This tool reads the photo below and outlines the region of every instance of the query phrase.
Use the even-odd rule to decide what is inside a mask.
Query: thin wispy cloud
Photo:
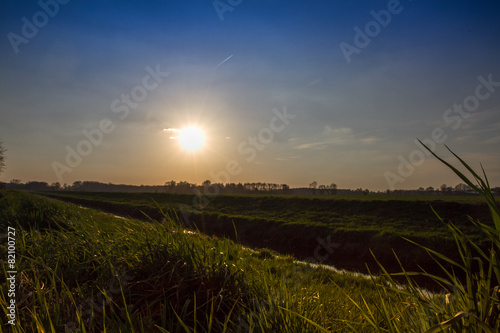
[[[367,137],[363,137],[363,134],[355,134],[352,128],[345,127],[337,128],[333,128],[329,126],[324,126],[324,128],[320,135],[316,138],[308,142],[295,145],[294,148],[300,150],[304,149],[321,150],[326,149],[331,146],[335,146],[346,145],[356,143],[367,144],[371,144],[380,140],[375,137],[371,136]]]
[[[173,139],[178,139],[178,136],[177,136],[181,131],[180,129],[172,128],[166,128],[168,129],[163,129],[164,132],[168,132],[173,134],[174,135],[176,136],[171,136],[168,138]]]

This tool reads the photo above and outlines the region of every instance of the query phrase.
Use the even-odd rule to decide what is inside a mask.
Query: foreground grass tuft
[[[442,269],[444,278],[425,272],[406,272],[402,266],[402,273],[390,274],[385,271],[386,283],[377,284],[378,291],[381,296],[390,293],[392,296],[390,302],[383,301],[378,305],[352,301],[362,313],[364,318],[376,331],[387,332],[500,332],[500,260],[498,256],[500,252],[500,209],[493,196],[487,177],[483,170],[483,178],[476,173],[467,163],[450,150],[450,151],[471,174],[472,181],[455,167],[429,150],[432,154],[448,167],[468,185],[481,195],[488,205],[494,225],[493,227],[471,219],[471,223],[479,227],[490,246],[488,251],[484,251],[475,241],[454,224],[441,220],[448,228],[450,234],[454,237],[460,260],[456,261],[426,247],[423,247]],[[425,276],[432,279],[443,287],[449,293],[433,294],[423,293],[413,279],[415,275]],[[408,280],[405,288],[396,285],[393,279],[394,275],[404,276]]]

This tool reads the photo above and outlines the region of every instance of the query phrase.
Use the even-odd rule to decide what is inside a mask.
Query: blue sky
[[[53,1],[1,1],[0,84],[0,138],[8,149],[7,166],[0,179],[7,182],[11,179],[71,182],[81,180],[136,184],[161,184],[171,179],[200,183],[214,175],[228,175],[231,182],[272,182],[304,187],[315,180],[320,184],[336,183],[342,188],[413,188],[456,184],[460,181],[432,158],[428,158],[414,142],[416,138],[434,140],[437,152],[449,158],[443,144],[447,145],[475,166],[481,161],[493,184],[500,184],[500,87],[494,84],[500,81],[500,1],[219,1],[217,10],[212,1]],[[206,146],[196,153],[186,152],[163,129],[196,125],[204,129],[207,140]],[[113,112],[112,103],[123,95],[139,92],[146,76],[151,75],[147,68],[165,73],[160,82],[145,80],[152,88],[122,120],[120,112]],[[371,40],[347,59],[340,46],[344,43],[356,47],[356,26]],[[270,124],[277,111],[291,115],[282,131],[270,131]],[[113,129],[98,136],[102,119],[109,120]],[[466,100],[475,111],[453,111],[454,104],[462,105]],[[226,166],[231,161],[238,163],[238,172],[229,173]],[[68,151],[79,151],[84,153],[67,163]],[[80,142],[89,140],[82,131],[96,134],[89,146]],[[36,35],[23,25],[37,21]],[[376,22],[372,10],[385,20],[384,24]],[[249,151],[253,147],[256,157],[248,161]],[[257,145],[252,146],[251,137],[256,137]]]

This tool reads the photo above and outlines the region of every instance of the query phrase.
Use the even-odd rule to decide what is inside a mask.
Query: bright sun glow
[[[184,149],[188,151],[194,151],[198,150],[204,146],[205,142],[205,136],[203,132],[200,128],[196,127],[188,127],[181,130],[178,137],[180,145]]]

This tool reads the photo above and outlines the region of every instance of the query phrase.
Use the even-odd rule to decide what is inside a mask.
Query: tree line
[[[204,193],[247,194],[257,193],[278,194],[330,195],[337,194],[362,194],[366,195],[371,194],[416,195],[454,195],[474,194],[474,192],[467,184],[460,183],[453,187],[443,184],[437,187],[421,187],[415,190],[390,190],[373,192],[367,189],[358,188],[354,190],[348,189],[339,189],[335,183],[327,185],[319,185],[317,181],[311,182],[308,187],[298,188],[291,188],[286,184],[269,183],[263,182],[229,183],[213,183],[209,180],[204,181],[201,185],[184,181],[177,182],[173,180],[165,182],[164,185],[132,185],[105,183],[94,181],[76,181],[70,185],[57,182],[49,184],[47,182],[31,181],[24,183],[17,179],[13,179],[8,183],[0,182],[0,189],[10,189],[34,191],[81,191],[104,192],[144,192],[190,194],[193,193]],[[7,150],[0,140],[0,175],[5,167],[5,154]],[[500,187],[496,187],[491,190],[498,195],[500,194]]]
[[[431,187],[415,189],[414,190],[372,191],[360,188],[354,189],[339,189],[336,184],[324,185],[318,185],[316,181],[312,183],[307,187],[292,188],[286,184],[282,184],[262,182],[230,183],[211,183],[208,179],[199,185],[185,181],[178,182],[173,180],[165,182],[163,185],[133,185],[106,183],[95,181],[76,181],[69,185],[56,182],[50,184],[46,182],[34,181],[30,181],[23,183],[17,179],[13,179],[8,183],[0,182],[0,189],[9,189],[35,191],[77,191],[100,192],[138,192],[184,194],[202,193],[225,194],[284,194],[307,195],[463,195],[474,194],[472,190],[466,185],[461,183],[453,187],[445,184],[435,188]],[[495,193],[500,194],[500,187],[496,187],[491,190]]]

